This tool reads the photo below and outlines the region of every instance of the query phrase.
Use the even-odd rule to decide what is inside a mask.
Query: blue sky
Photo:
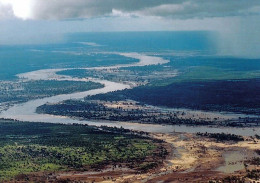
[[[218,0],[214,1],[204,0],[0,0],[0,44],[24,44],[47,43],[61,42],[63,33],[84,32],[111,31],[144,31],[207,30],[219,32],[219,41],[220,50],[223,54],[227,54],[250,57],[260,57],[260,48],[259,44],[260,40],[260,1],[256,0]]]

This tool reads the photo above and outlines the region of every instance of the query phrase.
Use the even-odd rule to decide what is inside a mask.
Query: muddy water
[[[225,164],[216,169],[218,170],[216,171],[220,171],[226,173],[233,173],[237,171],[242,170],[245,168],[244,164],[244,160],[246,157],[247,156],[243,153],[239,151],[232,151],[224,154],[224,156]]]

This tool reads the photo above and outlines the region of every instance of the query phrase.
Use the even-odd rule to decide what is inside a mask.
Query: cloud
[[[182,19],[197,18],[223,17],[238,16],[248,16],[260,14],[259,7],[260,9],[260,1],[240,0],[231,0],[227,1],[219,0],[215,1],[203,0],[187,0],[180,3],[164,4],[157,6],[143,9],[142,11],[139,11],[140,14],[154,16],[169,17]]]
[[[0,19],[4,19],[8,18],[13,17],[13,15],[12,6],[10,4],[6,4],[6,3],[0,1]]]
[[[251,57],[260,58],[260,48],[259,44],[260,40],[260,0],[0,0],[0,44],[32,44],[45,43],[48,41],[57,42],[62,40],[62,35],[66,33],[92,31],[148,31],[169,30],[209,30],[218,31],[220,35],[218,41],[220,54],[227,55]]]
[[[256,0],[219,0],[215,1],[203,0],[132,0],[0,0],[0,18],[12,17],[13,16],[23,19],[44,20],[60,20],[69,19],[88,18],[110,16],[149,16],[168,17],[181,19],[196,18],[215,17],[238,16],[247,16],[260,14],[260,1]]]

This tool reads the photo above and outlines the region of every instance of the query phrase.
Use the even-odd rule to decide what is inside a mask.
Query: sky
[[[216,31],[219,35],[218,40],[219,50],[220,54],[254,58],[260,58],[260,0],[0,0],[0,44],[32,44],[53,43],[61,41],[63,33],[84,32],[117,31],[161,31],[202,30]]]

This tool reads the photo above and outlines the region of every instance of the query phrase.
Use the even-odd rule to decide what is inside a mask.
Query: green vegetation
[[[227,177],[226,177],[220,181],[219,182],[228,183],[245,183],[245,178],[244,177],[234,176],[229,176]],[[218,183],[218,180],[217,182],[215,183]]]
[[[139,87],[132,89],[120,91],[112,92],[105,94],[101,94],[92,96],[86,98],[94,100],[97,99],[102,100],[113,101],[130,99],[147,104],[158,106],[164,106],[176,108],[187,108],[199,110],[218,111],[224,111],[239,112],[249,114],[259,114],[260,104],[260,79],[250,79],[248,80],[230,80],[190,82],[183,82],[173,83],[169,85],[165,86],[160,86],[156,87],[152,86],[145,86]]]
[[[173,83],[184,82],[198,82],[202,81],[223,80],[230,80],[251,79],[260,78],[260,64],[259,59],[247,59],[227,57],[207,56],[183,56],[185,57],[177,56],[167,56],[167,53],[160,55],[165,58],[171,61],[168,64],[160,66],[150,66],[140,67],[122,68],[122,69],[131,71],[138,75],[147,75],[152,72],[162,73],[162,76],[168,73],[173,73],[177,68],[178,72],[178,76],[166,78],[157,76],[156,78],[150,80],[149,86],[165,86],[169,85]]]
[[[61,75],[67,75],[73,77],[83,78],[90,77],[95,77],[95,72],[93,72],[93,70],[77,69],[74,69],[70,70],[66,70],[57,72],[56,74]]]
[[[249,79],[260,78],[260,74],[259,70],[249,71],[240,71],[228,70],[221,68],[212,67],[206,66],[195,66],[193,67],[189,67],[184,70],[176,77],[164,80],[155,81],[149,84],[151,86],[165,86],[173,83],[184,82],[192,82],[190,81],[196,82],[202,81],[223,80],[232,80]]]
[[[40,81],[33,81],[25,83],[24,84],[25,91],[33,95],[47,95],[45,94],[54,95],[72,93],[74,92],[83,91],[99,88],[103,87],[103,85],[98,83],[91,82],[73,81],[58,81],[52,80],[48,81],[42,80],[38,80]]]
[[[142,170],[144,168],[139,166],[140,162],[145,162],[153,164],[157,164],[158,159],[165,157],[167,153],[165,149],[161,146],[159,142],[143,136],[129,130],[105,127],[102,128],[92,127],[85,125],[67,125],[42,123],[12,122],[4,120],[0,120],[0,181],[14,178],[18,175],[45,171],[49,172],[74,170],[85,171],[92,169],[100,169],[108,164],[116,164],[124,163],[134,168]]]
[[[84,100],[86,101],[78,100],[68,100],[58,103],[48,103],[37,107],[36,112],[40,114],[48,114],[62,116],[69,116],[67,117],[89,120],[123,121],[134,122],[138,123],[169,124],[174,125],[178,124],[195,125],[213,125],[214,123],[199,119],[195,120],[191,119],[182,119],[178,118],[179,113],[169,112],[169,111],[154,113],[154,109],[148,109],[142,108],[145,106],[140,105],[136,105],[137,109],[125,109],[122,107],[113,108],[115,107],[109,107],[104,104],[100,103],[96,101],[92,101]],[[184,111],[180,114],[184,115]],[[124,103],[127,104],[126,100]],[[228,122],[224,125],[229,124]]]
[[[215,139],[218,141],[222,142],[225,141],[233,141],[237,142],[240,141],[244,141],[244,138],[241,136],[232,134],[218,133],[197,133],[198,136],[202,136]]]
[[[255,151],[259,156],[260,154],[260,149],[258,149],[256,150]]]
[[[27,100],[47,97],[62,94],[66,94],[85,91],[93,89],[102,88],[103,86],[102,84],[91,82],[69,81],[41,80],[37,81],[33,81],[12,83],[7,83],[1,84],[0,82],[0,101],[3,102],[18,102],[16,101],[22,102],[29,101]]]
[[[83,51],[79,44],[75,43],[68,43],[70,44],[58,45],[53,44],[47,45],[37,45],[5,46],[1,45],[0,56],[0,80],[9,80],[16,79],[16,74],[28,72],[42,69],[57,68],[84,67],[107,66],[136,62],[138,60],[114,54],[94,53],[92,52],[97,52],[97,50],[91,50],[91,48],[85,49]]]
[[[250,172],[250,169],[247,173],[246,177],[247,177],[254,180],[259,180],[260,176],[260,170],[259,169],[256,169],[252,170]]]
[[[260,158],[259,157],[255,157],[250,160],[250,164],[259,166],[260,164]]]

